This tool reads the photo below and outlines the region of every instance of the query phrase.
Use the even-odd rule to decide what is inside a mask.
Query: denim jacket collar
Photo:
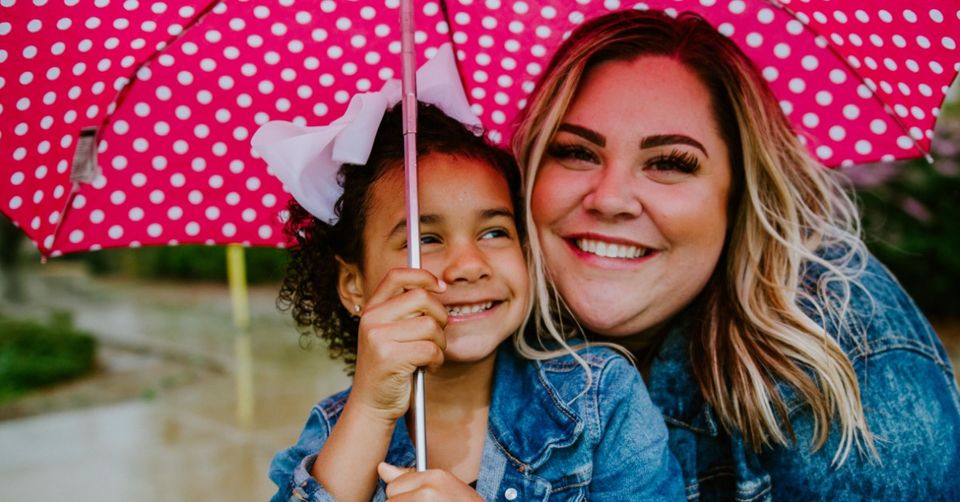
[[[488,423],[488,436],[493,438],[511,461],[516,462],[518,470],[536,469],[546,461],[552,448],[569,446],[578,438],[583,428],[583,421],[548,388],[539,364],[530,364],[515,354],[508,340],[499,348],[495,365],[493,384]],[[402,416],[396,424],[386,458],[387,463],[409,467],[415,465],[415,450],[407,429],[406,418]],[[532,379],[526,372],[536,372]],[[524,400],[518,400],[516,396],[525,396]]]
[[[673,425],[683,427],[695,432],[712,436],[717,436],[720,430],[713,409],[703,398],[698,384],[692,370],[689,354],[689,338],[687,334],[692,327],[686,322],[680,321],[672,326],[652,362],[647,384],[652,401],[660,408],[666,420]]]
[[[520,470],[536,469],[546,461],[552,448],[566,447],[574,443],[583,430],[583,420],[553,392],[546,382],[540,363],[530,364],[517,355],[507,341],[498,352],[489,416],[490,435],[506,450],[507,456],[519,463]],[[524,400],[518,400],[516,396],[525,396]]]

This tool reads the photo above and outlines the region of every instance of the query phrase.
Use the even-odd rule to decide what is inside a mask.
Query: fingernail
[[[391,481],[398,476],[403,473],[402,469],[390,464],[385,462],[381,462],[378,466],[378,473],[384,481]]]
[[[439,287],[440,291],[444,291],[447,287],[447,284],[442,280],[438,280],[438,289]]]

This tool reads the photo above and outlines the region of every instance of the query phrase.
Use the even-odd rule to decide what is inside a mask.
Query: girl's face
[[[514,218],[514,209],[506,180],[496,169],[482,161],[443,154],[431,154],[419,159],[418,175],[422,267],[447,283],[447,289],[439,298],[448,310],[446,360],[461,362],[478,361],[493,353],[497,346],[518,329],[526,314],[528,301],[528,274]],[[404,184],[402,167],[389,172],[372,186],[366,226],[363,233],[364,249],[362,280],[365,295],[371,294],[390,269],[407,266]]]
[[[546,266],[563,299],[583,326],[596,333],[609,336],[626,336],[647,333],[661,326],[684,307],[704,288],[722,253],[728,222],[727,207],[732,175],[728,152],[713,115],[709,91],[694,73],[680,63],[667,57],[642,57],[628,62],[614,61],[599,65],[586,76],[561,122],[537,174],[530,203]]]

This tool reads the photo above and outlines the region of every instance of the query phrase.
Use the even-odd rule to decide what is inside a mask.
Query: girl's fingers
[[[431,341],[442,349],[446,349],[446,341],[443,328],[435,318],[427,316],[423,316],[372,326],[361,326],[361,345],[382,346],[389,350],[393,350],[393,344],[419,341]]]
[[[415,472],[411,469],[402,469],[382,462],[378,467],[378,472],[387,484],[386,495],[389,501],[455,501],[459,502],[481,500],[478,494],[465,483],[449,472],[438,469],[432,469],[422,472]]]
[[[385,462],[382,462],[378,464],[377,470],[379,475],[384,482],[389,484],[402,475],[410,472],[414,472],[414,468],[401,468]]]
[[[425,367],[433,371],[440,367],[445,359],[442,347],[431,340],[414,340],[416,341],[396,342],[373,345],[359,355],[357,365],[357,374],[372,372],[381,375],[387,375],[392,374],[410,376],[417,367]]]
[[[378,324],[424,316],[428,316],[436,320],[441,326],[445,326],[447,319],[447,310],[434,293],[421,288],[415,288],[403,292],[379,303],[369,303],[364,307],[361,319],[361,327],[364,323],[373,324]]]
[[[373,293],[367,300],[368,305],[381,303],[392,297],[412,289],[422,289],[436,293],[443,293],[446,289],[446,284],[429,272],[423,269],[395,268],[387,272]]]
[[[431,370],[439,368],[443,363],[444,359],[443,350],[436,344],[431,341],[413,341],[400,344],[396,344],[394,354],[387,354],[384,356],[385,360],[394,360],[398,362],[402,361],[406,366],[402,372],[412,374],[415,369],[421,367],[425,367]]]

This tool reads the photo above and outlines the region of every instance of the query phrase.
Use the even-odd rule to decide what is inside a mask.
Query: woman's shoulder
[[[926,318],[890,271],[868,251],[862,249],[845,263],[845,269],[853,271],[847,284],[832,278],[827,269],[821,265],[806,266],[803,286],[817,301],[801,301],[801,306],[812,319],[825,327],[828,333],[836,339],[852,363],[891,351],[908,350],[929,358],[945,369],[950,369],[949,360],[937,336]],[[833,261],[842,255],[842,250],[828,249],[820,252],[821,257]],[[816,294],[819,288],[828,291],[828,299]],[[833,304],[826,309],[828,301]]]

